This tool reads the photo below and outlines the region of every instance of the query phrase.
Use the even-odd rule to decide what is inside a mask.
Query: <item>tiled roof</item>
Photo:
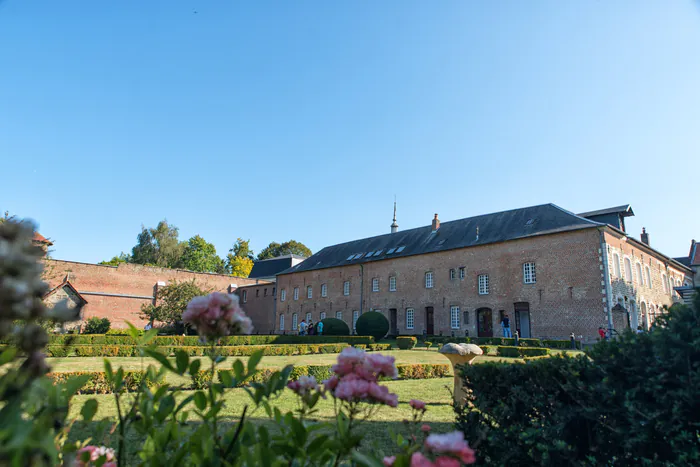
[[[37,243],[41,243],[49,245],[53,245],[53,243],[49,240],[37,232],[34,232],[33,237],[33,241]]]

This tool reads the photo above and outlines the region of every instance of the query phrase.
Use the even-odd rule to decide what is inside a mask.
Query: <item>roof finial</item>
[[[394,208],[393,221],[390,227],[391,227],[391,233],[396,233],[398,230],[398,225],[396,219],[396,195],[395,197],[394,204]]]

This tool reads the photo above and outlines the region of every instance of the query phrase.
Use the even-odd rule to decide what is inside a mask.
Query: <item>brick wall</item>
[[[158,282],[186,281],[194,279],[204,288],[210,288],[216,291],[229,292],[232,283],[236,287],[264,281],[216,274],[196,273],[188,271],[128,264],[121,264],[117,267],[47,259],[44,265],[44,279],[53,289],[67,278],[88,302],[83,311],[83,319],[95,316],[109,318],[114,328],[126,326],[125,320],[141,328],[147,323],[138,317],[142,305],[152,303]]]
[[[274,322],[275,312],[274,314],[276,296],[276,284],[272,282],[262,284],[242,286],[235,290],[236,295],[238,295],[241,306],[248,316],[252,318],[254,329],[253,333],[258,334],[273,334],[275,329]]]
[[[296,312],[299,323],[309,311],[316,322],[323,311],[331,318],[341,311],[343,320],[352,327],[352,312],[360,309],[360,285],[363,276],[363,310],[378,309],[390,319],[392,309],[396,310],[397,326],[400,334],[422,334],[426,326],[426,307],[433,307],[434,333],[477,336],[477,309],[488,308],[492,310],[491,323],[495,336],[500,333],[500,310],[507,312],[513,321],[516,302],[525,302],[529,305],[531,334],[536,337],[567,338],[572,331],[588,340],[595,340],[599,326],[606,326],[605,295],[601,274],[600,236],[596,228],[450,251],[385,260],[364,264],[362,277],[360,264],[277,276],[278,301],[275,328],[279,329],[279,315],[284,313],[286,331],[291,330],[292,316]],[[523,284],[523,266],[525,262],[536,262],[536,284]],[[477,281],[479,274],[489,274],[489,295],[479,295]],[[460,312],[459,329],[452,330],[450,312],[452,306],[458,306]],[[414,310],[414,329],[406,329],[406,311],[409,307]],[[425,288],[425,274],[428,270],[433,272],[434,288]],[[396,292],[389,291],[389,279],[396,276]],[[372,278],[379,279],[379,292],[372,292]],[[344,281],[350,281],[350,295],[343,295]],[[322,283],[327,285],[327,297],[321,297]],[[465,267],[465,279],[458,278],[460,267]],[[293,300],[295,286],[299,288],[299,300]],[[307,299],[307,286],[312,286],[312,299]],[[456,279],[450,280],[449,269],[455,269]],[[282,289],[286,294],[286,300],[281,301]]]

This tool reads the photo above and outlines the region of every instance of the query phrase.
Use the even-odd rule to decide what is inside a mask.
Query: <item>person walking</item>
[[[599,336],[601,341],[606,339],[606,332],[604,328],[603,327],[599,327],[598,332]]]
[[[322,321],[319,321],[316,326],[317,335],[322,335],[323,331],[323,326],[324,326]]]
[[[303,336],[306,335],[307,328],[307,324],[305,320],[304,321],[303,319],[299,325],[299,335]]]
[[[506,338],[512,338],[512,335],[510,326],[510,322],[508,314],[506,312],[503,317],[501,321],[501,325],[503,330],[503,337]]]
[[[308,335],[311,336],[315,334],[315,332],[314,325],[312,320],[309,320],[308,325]]]

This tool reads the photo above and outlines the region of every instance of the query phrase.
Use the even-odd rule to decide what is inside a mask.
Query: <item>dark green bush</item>
[[[390,325],[386,317],[380,312],[371,311],[362,314],[358,319],[355,325],[356,332],[360,335],[369,335],[373,337],[375,341],[379,341],[387,335]]]
[[[520,364],[490,363],[463,366],[462,375],[468,394],[466,404],[456,404],[458,426],[469,441],[478,440],[478,463],[482,465],[604,466],[671,466],[700,465],[700,441],[697,434],[700,423],[700,299],[696,298],[693,308],[679,305],[657,319],[658,325],[648,332],[638,334],[628,331],[615,340],[599,342],[584,355],[537,358]]]
[[[399,349],[406,350],[411,349],[415,347],[417,343],[417,338],[412,336],[399,336],[396,340],[397,346]]]
[[[544,347],[560,349],[571,349],[571,344],[570,340],[542,340],[542,346]],[[575,341],[577,349],[581,348],[581,341]]]
[[[102,318],[92,317],[87,320],[85,324],[82,332],[85,334],[102,334],[106,333],[109,329],[111,324],[109,318]]]
[[[515,358],[520,357],[519,350],[518,352],[519,347],[509,346],[498,346],[497,349],[497,355],[500,357],[504,357]]]
[[[46,355],[49,357],[66,357],[74,352],[70,347],[66,346],[56,345],[50,345],[46,347]]]
[[[519,339],[519,346],[530,347],[543,347],[543,343],[540,339],[528,338],[523,338]]]
[[[549,349],[545,348],[529,347],[501,346],[497,346],[497,355],[501,357],[525,357],[544,356],[549,354]]]
[[[343,321],[339,319],[333,318],[326,318],[321,321],[323,324],[323,336],[350,336],[350,330],[347,324]]]

